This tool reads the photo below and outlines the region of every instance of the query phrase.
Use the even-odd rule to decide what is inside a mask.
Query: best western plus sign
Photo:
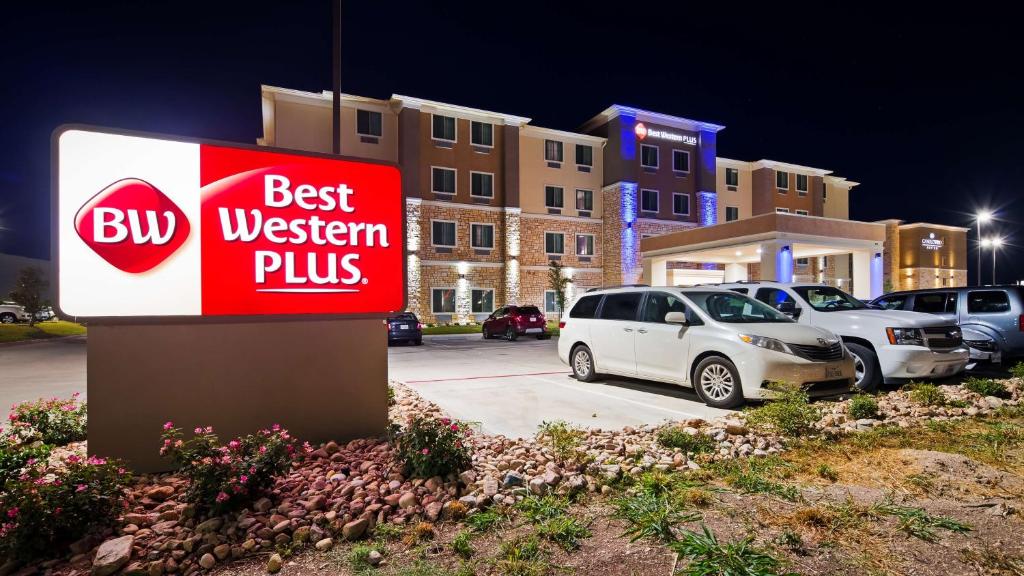
[[[59,134],[58,227],[59,304],[66,314],[85,317],[304,314],[381,314],[404,308],[404,210],[398,169],[379,164],[71,129]]]

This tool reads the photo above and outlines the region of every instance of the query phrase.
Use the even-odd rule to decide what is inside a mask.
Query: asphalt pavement
[[[4,410],[15,403],[47,397],[68,397],[78,391],[84,401],[86,394],[86,340],[84,336],[71,337],[21,343],[0,345],[0,410]],[[6,419],[5,412],[0,412],[0,422]]]

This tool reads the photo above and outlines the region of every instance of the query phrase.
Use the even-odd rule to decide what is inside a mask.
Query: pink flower
[[[204,428],[204,432],[207,434],[209,434],[213,433],[213,428],[212,426],[208,426]]]
[[[262,454],[266,453],[267,449],[268,448],[264,445],[261,445],[259,449],[259,452]]]
[[[271,428],[272,431],[279,431],[281,428],[279,424],[273,424]]]
[[[194,429],[194,433],[197,434],[202,434],[203,430],[201,427],[197,427]]]
[[[82,458],[74,454],[72,454],[67,457],[67,462],[74,464],[80,462]]]
[[[231,497],[226,493],[222,491],[217,494],[216,499],[215,497],[216,502],[221,503],[228,500]]]
[[[440,420],[443,426],[444,424],[445,426],[449,425],[451,421],[447,418],[443,418]]]
[[[173,427],[173,423],[172,421],[168,421],[163,424],[163,428],[166,432],[166,430],[171,430]]]
[[[430,452],[431,451],[427,448],[423,448],[420,452],[424,455],[428,455]]]
[[[237,440],[232,440],[228,443],[228,447],[233,450],[235,450],[239,448],[240,444]]]
[[[7,512],[7,517],[10,518],[15,518],[18,514],[19,509],[16,507],[11,507]]]
[[[76,484],[76,488],[75,492],[78,493],[85,491],[87,489],[87,485],[85,484],[78,484],[77,486]]]
[[[246,483],[247,483],[249,478],[245,475],[241,475],[239,479],[241,483],[245,484]]]
[[[449,428],[453,431],[458,431],[459,429],[459,428],[456,424],[452,424]]]

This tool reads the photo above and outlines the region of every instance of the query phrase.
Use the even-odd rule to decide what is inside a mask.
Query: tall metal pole
[[[341,0],[332,0],[333,8],[332,13],[332,59],[333,85],[332,118],[333,154],[338,155],[341,151],[340,82],[340,63],[341,33],[340,29],[341,9]]]
[[[993,286],[997,285],[996,280],[996,254],[998,246],[993,242],[992,249],[992,284]]]
[[[977,284],[980,288],[982,284],[982,250],[983,252],[981,229],[981,217],[977,216],[977,231],[978,253],[977,264],[978,262],[977,279]]]

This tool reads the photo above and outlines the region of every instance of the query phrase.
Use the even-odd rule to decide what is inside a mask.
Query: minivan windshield
[[[826,286],[799,286],[791,288],[815,310],[823,312],[864,309],[869,306],[837,288]]]
[[[792,319],[763,303],[744,295],[729,291],[730,292],[686,292],[685,296],[714,320],[725,323],[792,323]]]

